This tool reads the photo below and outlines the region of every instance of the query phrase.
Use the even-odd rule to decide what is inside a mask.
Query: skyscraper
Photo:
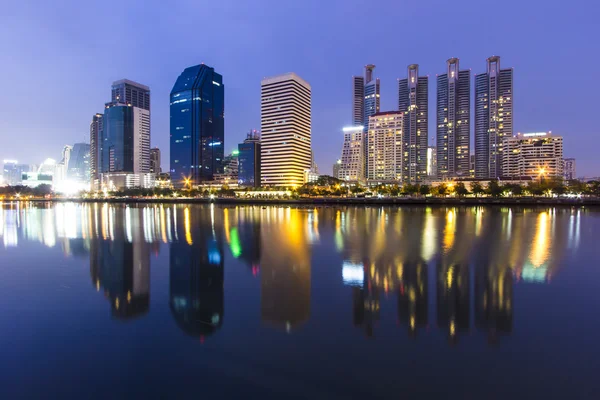
[[[214,174],[223,174],[224,142],[224,88],[222,76],[215,72],[214,68],[201,64],[185,69],[178,78],[172,89],[170,96],[170,169],[173,186],[178,187],[184,186],[186,178],[193,184],[198,184],[203,181],[212,180]]]
[[[103,127],[103,114],[97,113],[94,116],[90,124],[90,172],[91,186],[92,190],[98,189],[97,188],[100,170],[100,152]]]
[[[120,183],[115,185],[113,180],[117,175],[122,178],[123,182],[127,180],[126,175],[138,175],[137,183],[130,184],[137,186],[140,181],[139,176],[149,173],[150,165],[150,92],[149,87],[127,80],[113,82],[111,97],[115,100],[105,104],[105,111],[102,121],[101,139],[99,149],[98,171],[104,183],[111,182],[117,187],[126,185]],[[95,118],[90,129],[93,131],[95,122]]]
[[[452,58],[447,61],[447,72],[437,76],[437,176],[441,178],[454,177],[468,177],[470,164],[470,70],[460,70],[458,58]]]
[[[150,154],[150,172],[156,174],[158,174],[162,172],[161,165],[161,153],[160,148],[156,147],[151,149]]]
[[[373,79],[373,72],[375,68],[375,64],[369,64],[365,66],[365,77],[357,76],[353,76],[353,99],[352,122],[352,127],[363,126],[363,133],[362,138],[365,142],[362,147],[364,152],[363,159],[363,163],[368,163],[368,157],[367,150],[369,146],[367,142],[368,138],[367,132],[369,121],[369,117],[380,111],[380,79]],[[366,172],[368,166],[366,165],[362,168]]]
[[[353,91],[352,98],[353,96],[352,111],[352,126],[364,126],[364,89],[365,81],[363,76],[353,76]]]
[[[408,65],[408,77],[398,81],[399,87],[398,95],[399,103],[399,111],[404,112],[403,147],[403,181],[406,183],[412,183],[421,182],[427,174],[428,120],[428,76],[423,77],[419,76],[417,64]]]
[[[487,59],[487,72],[475,76],[475,154],[476,158],[475,169],[475,175],[477,179],[485,179],[502,177],[502,163],[503,141],[505,137],[512,137],[513,133],[513,69],[500,69],[500,57],[492,56]]]
[[[363,126],[356,126],[352,127],[343,127],[344,140],[341,157],[338,166],[338,176],[333,175],[335,177],[349,182],[364,183],[365,178],[364,137]]]
[[[389,182],[388,183],[401,181],[403,170],[402,166],[403,156],[402,138],[403,134],[403,127],[405,114],[400,111],[390,111],[375,114],[369,118],[368,141],[369,145],[368,154],[368,161],[367,180],[379,183]]]
[[[364,116],[362,125],[366,127],[369,122],[369,117],[379,112],[380,108],[380,82],[379,78],[373,79],[373,71],[376,65],[370,64],[365,67],[365,76],[364,99]]]
[[[262,184],[270,186],[291,186],[302,185],[304,180],[304,171],[311,168],[311,86],[294,72],[264,79],[261,83],[261,166]]]
[[[261,187],[261,150],[260,133],[253,129],[247,136],[244,142],[238,145],[238,184],[243,187]]]

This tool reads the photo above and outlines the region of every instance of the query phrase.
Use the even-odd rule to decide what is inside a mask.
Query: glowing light
[[[185,230],[186,242],[190,245],[194,244],[193,243],[190,227],[190,212],[187,206],[184,210],[184,226]]]
[[[534,268],[541,267],[547,260],[549,255],[550,239],[549,241],[550,232],[548,224],[549,215],[545,212],[541,212],[538,217],[535,236],[530,254],[530,261]]]
[[[448,269],[446,278],[447,288],[451,288],[453,282],[453,278],[454,266],[453,268],[452,266]]]
[[[237,227],[236,229],[235,227],[231,229],[230,237],[231,237],[230,245],[230,249],[234,257],[237,258],[242,254],[242,250],[241,243],[239,237]]]
[[[345,127],[342,129],[344,133],[345,132],[350,132],[354,131],[359,132],[357,131],[362,131],[364,130],[364,126],[348,126],[350,127]]]
[[[355,263],[344,261],[342,265],[342,276],[344,284],[350,286],[356,286],[363,287],[364,283],[364,273],[362,264]]]

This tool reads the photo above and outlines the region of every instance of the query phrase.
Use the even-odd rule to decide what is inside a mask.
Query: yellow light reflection
[[[194,244],[193,243],[190,227],[190,213],[189,208],[186,207],[184,210],[184,226],[185,230],[186,242],[190,245]]]
[[[550,231],[548,222],[549,216],[547,212],[543,212],[538,215],[536,227],[536,232],[530,255],[531,264],[536,268],[542,266],[547,260],[549,256],[550,238]]]

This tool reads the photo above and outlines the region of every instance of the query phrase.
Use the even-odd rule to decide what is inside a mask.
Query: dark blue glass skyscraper
[[[244,142],[238,145],[238,182],[239,186],[248,187],[261,187],[261,154],[260,133],[254,130],[250,132]]]
[[[224,87],[221,75],[215,72],[213,68],[203,64],[186,68],[178,78],[170,94],[170,168],[172,184],[177,188],[185,185],[188,178],[192,184],[197,184],[203,181],[212,180],[215,173],[223,173],[224,141]]]

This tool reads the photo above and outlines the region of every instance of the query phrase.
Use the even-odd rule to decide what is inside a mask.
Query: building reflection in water
[[[305,208],[238,206],[234,207],[167,205],[140,206],[119,204],[44,204],[3,202],[0,208],[0,245],[7,247],[19,246],[28,241],[62,250],[65,256],[89,256],[91,277],[95,289],[104,293],[116,318],[127,319],[148,313],[150,290],[150,255],[158,253],[161,242],[169,244],[170,307],[175,321],[183,331],[196,337],[210,335],[222,326],[224,315],[224,273],[225,253],[247,265],[261,283],[261,320],[287,332],[300,327],[310,318],[311,294],[311,247],[329,243],[332,256],[338,257],[343,283],[347,288],[348,320],[368,336],[375,336],[382,308],[392,303],[402,330],[416,338],[430,326],[437,327],[452,344],[457,343],[463,334],[470,331],[471,309],[474,313],[475,328],[495,343],[513,330],[513,292],[518,285],[549,283],[558,272],[565,250],[576,251],[581,239],[582,215],[589,210],[560,208],[538,209],[511,207],[367,207]]]
[[[149,309],[150,269],[150,245],[143,240],[143,209],[128,207],[123,208],[111,208],[108,212],[112,227],[112,239],[95,238],[90,241],[90,272],[93,283],[97,291],[102,291],[110,303],[112,315],[116,318],[126,320],[141,316],[147,313]]]
[[[310,315],[311,270],[310,250],[308,243],[309,232],[314,232],[314,226],[309,226],[309,221],[313,221],[318,216],[313,216],[309,219],[309,213],[318,213],[317,209],[312,210],[298,209],[287,207],[269,207],[261,211],[261,232],[263,247],[268,247],[269,251],[261,252],[261,316],[263,321],[271,325],[289,332],[300,326],[308,320]]]
[[[471,255],[471,251],[474,240],[458,237],[459,232],[475,232],[476,221],[471,214],[452,208],[446,211],[443,241],[443,251],[438,256],[436,276],[437,298],[437,326],[445,332],[451,344],[456,343],[460,334],[464,334],[469,331],[470,317],[470,286],[469,263]]]
[[[225,239],[233,257],[242,260],[250,269],[254,277],[258,277],[260,270],[261,246],[261,233],[260,208],[252,206],[240,206],[242,207],[226,208],[223,209],[223,220]]]
[[[179,223],[175,225],[178,237],[186,239],[170,243],[170,308],[173,316],[180,329],[189,335],[203,339],[207,336],[212,335],[222,327],[224,315],[224,259],[222,229],[220,217],[212,205],[210,210],[185,207],[177,207],[174,212]]]

